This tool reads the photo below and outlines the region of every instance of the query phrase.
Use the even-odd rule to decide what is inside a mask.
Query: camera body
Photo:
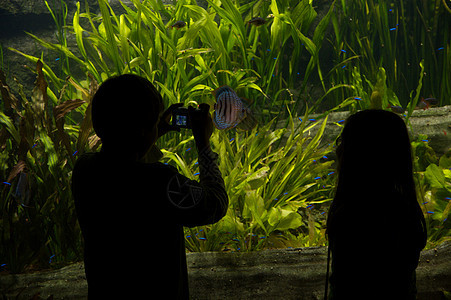
[[[190,129],[192,128],[190,118],[188,112],[188,108],[184,107],[179,108],[175,109],[172,112],[172,125],[177,127],[180,128],[185,128]],[[195,111],[200,111],[200,110],[196,108]]]

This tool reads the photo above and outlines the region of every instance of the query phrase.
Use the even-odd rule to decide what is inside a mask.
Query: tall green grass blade
[[[13,138],[16,143],[19,144],[20,142],[20,136],[18,131],[13,124],[13,123],[10,118],[0,111],[0,124],[2,124],[10,134]]]
[[[86,60],[87,59],[87,55],[86,51],[84,47],[83,34],[83,29],[80,25],[79,21],[80,17],[80,4],[78,1],[76,4],[77,9],[74,15],[73,20],[73,26],[76,38],[78,48],[80,52],[85,59]]]
[[[411,100],[408,105],[407,108],[408,114],[407,112],[406,120],[408,121],[414,110],[418,102],[420,96],[423,83],[424,67],[424,61],[423,59],[420,63],[420,67],[421,69],[419,77],[418,85],[415,91],[415,95],[412,99],[412,95],[414,91],[411,92]]]
[[[102,15],[103,25],[104,25],[107,41],[110,47],[106,48],[110,51],[109,56],[113,61],[115,68],[117,74],[121,74],[123,64],[121,60],[114,33],[113,24],[112,26],[110,11],[105,0],[99,0],[98,4]]]

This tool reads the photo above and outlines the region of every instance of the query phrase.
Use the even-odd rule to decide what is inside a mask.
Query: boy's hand
[[[189,116],[191,123],[192,130],[194,138],[199,149],[200,148],[204,148],[205,146],[209,146],[209,141],[210,137],[213,132],[214,128],[213,123],[211,117],[209,113],[209,104],[203,103],[198,106],[200,111],[196,111],[193,107],[189,106],[188,108]]]
[[[158,137],[160,137],[170,131],[176,131],[180,132],[180,128],[171,125],[170,122],[172,115],[173,110],[174,110],[183,106],[183,103],[177,103],[172,105],[162,114],[158,126]]]

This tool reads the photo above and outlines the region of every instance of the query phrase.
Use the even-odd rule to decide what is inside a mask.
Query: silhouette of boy
[[[177,103],[164,112],[162,97],[149,81],[141,77],[129,74],[110,78],[104,82],[94,96],[92,104],[92,117],[94,130],[103,142],[101,152],[85,154],[79,158],[73,170],[72,189],[78,218],[84,240],[84,257],[89,297],[103,299],[152,299],[156,297],[167,299],[185,299],[189,298],[183,227],[209,224],[219,221],[227,211],[228,199],[220,172],[216,163],[217,155],[211,151],[209,139],[214,129],[207,104],[200,104],[200,111],[189,109],[193,135],[196,143],[200,173],[200,182],[190,180],[177,172],[175,168],[158,162],[144,163],[144,158],[151,147],[156,153],[154,144],[159,137],[172,130],[180,130],[168,124],[173,109],[182,105]]]
[[[426,228],[423,214],[417,201],[413,175],[411,147],[407,129],[402,119],[397,115],[388,111],[372,109],[358,112],[347,119],[336,149],[338,161],[338,182],[334,199],[331,205],[327,222],[327,230],[332,258],[329,299],[416,299],[415,270],[418,264],[419,256],[426,243]]]

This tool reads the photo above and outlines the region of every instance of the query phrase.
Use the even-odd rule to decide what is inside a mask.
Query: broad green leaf
[[[430,164],[426,169],[425,174],[425,176],[432,188],[445,188],[445,177],[441,168],[440,168],[435,164]]]
[[[251,190],[246,192],[245,201],[245,210],[247,209],[250,213],[252,219],[256,221],[259,226],[266,232],[266,228],[263,222],[263,220],[266,216],[267,212],[266,213],[264,202],[262,197],[255,190]]]
[[[87,59],[87,56],[86,51],[84,47],[83,36],[83,29],[80,25],[79,23],[80,13],[80,4],[78,1],[76,4],[77,9],[74,15],[73,20],[73,27],[75,34],[78,47],[80,51],[80,52],[85,59]]]
[[[173,92],[172,92],[167,88],[165,84],[164,84],[160,82],[156,81],[153,83],[155,83],[161,88],[163,95],[165,95],[167,96],[169,100],[169,104],[173,104],[178,102],[176,97],[175,97]]]
[[[51,173],[54,175],[56,175],[55,171],[58,164],[58,157],[54,147],[54,145],[51,139],[47,134],[42,131],[39,134],[40,140],[44,146],[45,153],[47,154],[47,164]]]
[[[0,124],[4,125],[6,129],[10,134],[13,138],[16,143],[19,144],[20,142],[20,136],[18,131],[13,124],[13,123],[9,117],[5,115],[1,110],[0,112]]]
[[[281,212],[281,217],[280,221],[277,226],[277,230],[284,231],[288,230],[289,229],[295,229],[303,225],[301,215],[296,212],[295,212],[288,210],[282,209]]]
[[[183,175],[191,179],[194,179],[194,177],[191,171],[184,161],[178,154],[162,149],[161,148],[162,153],[176,163],[178,167],[181,171]]]
[[[125,62],[128,63],[130,62],[130,49],[128,40],[130,35],[130,28],[127,26],[125,16],[123,13],[120,17],[119,22],[119,28],[120,38],[121,50],[122,54],[124,57]]]
[[[122,69],[122,65],[120,56],[116,40],[114,33],[115,31],[112,24],[110,12],[105,1],[106,0],[99,0],[98,4],[102,15],[104,29],[106,34],[106,38],[110,47],[107,49],[110,51],[109,55],[115,66],[117,74],[121,74]]]
[[[335,0],[334,0],[331,5],[326,15],[321,20],[318,25],[315,29],[313,37],[313,42],[318,48],[322,45],[325,33],[326,30],[330,22],[330,19],[333,13],[334,6],[335,4]]]
[[[294,229],[300,227],[302,224],[302,217],[297,213],[293,211],[285,209],[282,209],[278,207],[272,207],[269,211],[268,223],[273,226],[273,230],[277,230],[284,231],[290,229]]]

